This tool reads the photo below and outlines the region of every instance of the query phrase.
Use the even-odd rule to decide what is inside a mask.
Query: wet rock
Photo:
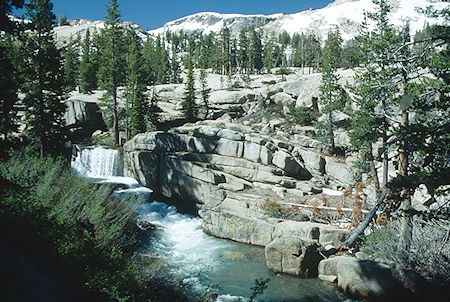
[[[389,266],[368,260],[362,260],[352,257],[341,257],[336,265],[338,281],[338,287],[347,295],[351,298],[362,299],[366,298],[371,299],[379,299],[388,298],[398,290],[399,285],[393,277]]]
[[[274,272],[284,273],[302,277],[317,277],[317,266],[321,258],[318,250],[319,244],[313,240],[305,238],[293,236],[281,236],[283,237],[277,238],[265,247],[266,262],[267,266]]]
[[[320,280],[332,283],[336,283],[337,281],[337,276],[331,275],[320,275],[319,273],[318,277]]]
[[[139,219],[136,222],[136,223],[140,229],[147,230],[155,230],[157,227],[158,226],[148,221]]]

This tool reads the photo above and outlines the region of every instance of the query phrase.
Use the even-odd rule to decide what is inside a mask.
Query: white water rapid
[[[183,280],[183,285],[189,287],[193,296],[198,297],[209,291],[216,291],[219,295],[216,301],[248,301],[251,294],[255,279],[270,278],[267,289],[258,301],[341,301],[336,290],[331,286],[315,279],[301,279],[274,274],[265,266],[264,249],[217,238],[206,235],[201,228],[201,218],[179,213],[175,207],[162,202],[151,201],[150,196],[151,190],[139,185],[135,179],[124,176],[123,166],[120,151],[103,147],[92,147],[79,150],[72,162],[73,173],[96,183],[112,183],[120,186],[115,192],[119,197],[123,194],[139,195],[144,198],[144,202],[138,208],[136,213],[139,219],[145,220],[157,226],[150,236],[145,252],[151,257],[164,259],[169,265],[170,273],[175,277]]]

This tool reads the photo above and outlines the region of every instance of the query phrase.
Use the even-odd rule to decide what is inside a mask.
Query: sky
[[[161,27],[168,22],[195,13],[209,11],[221,13],[262,14],[287,13],[295,13],[312,8],[321,8],[334,1],[332,0],[191,0],[118,0],[120,10],[122,15],[121,21],[132,21],[138,24],[144,29],[155,29]],[[94,20],[103,20],[106,14],[106,8],[107,0],[52,0],[54,7],[54,12],[57,16],[61,13],[69,19],[76,19],[80,18]]]

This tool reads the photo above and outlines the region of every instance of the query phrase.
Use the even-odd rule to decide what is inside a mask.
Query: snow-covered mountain
[[[79,19],[75,20],[68,20],[69,25],[59,26],[55,27],[55,35],[56,33],[58,43],[65,44],[71,39],[69,38],[76,38],[79,34],[83,39],[88,28],[90,31],[91,35],[95,32],[100,33],[100,29],[101,30],[105,28],[105,21],[101,20],[97,21],[92,21],[85,19]],[[132,22],[127,21],[121,23],[121,26],[126,29],[132,30],[132,29],[136,31],[138,35],[145,39],[150,34],[145,31],[137,24]]]
[[[229,14],[222,14],[211,12],[204,12],[191,15],[166,23],[163,27],[146,32],[133,22],[122,22],[123,28],[136,29],[139,35],[145,39],[149,35],[163,34],[167,31],[178,32],[182,30],[187,33],[200,32],[207,34],[214,32],[219,32],[225,22],[235,36],[243,28],[251,26],[261,28],[265,37],[276,36],[286,30],[290,34],[314,31],[324,39],[329,29],[336,25],[340,28],[344,40],[350,39],[356,35],[366,11],[373,11],[375,6],[371,0],[336,0],[325,7],[320,9],[313,9],[293,14],[255,15]],[[391,21],[395,26],[400,26],[409,19],[412,32],[422,29],[425,23],[431,23],[435,21],[417,12],[416,7],[424,8],[431,4],[426,0],[389,0],[393,7]],[[103,29],[106,21],[92,21],[81,19],[69,21],[71,25],[55,27],[55,31],[60,43],[66,43],[70,37],[75,37],[80,33],[82,37],[88,27],[91,31]],[[434,4],[437,8],[449,7],[448,0]]]
[[[242,28],[250,26],[254,26],[261,27],[266,36],[279,34],[286,30],[289,34],[313,31],[324,37],[330,28],[336,25],[339,27],[345,40],[352,38],[357,34],[358,28],[364,17],[364,12],[373,10],[374,6],[371,0],[336,0],[325,7],[320,9],[313,9],[293,14],[255,15],[222,14],[205,12],[192,15],[166,23],[163,27],[150,31],[152,35],[162,34],[166,31],[177,32],[181,30],[185,32],[199,31],[206,34],[219,31],[225,22],[235,35]],[[403,24],[406,20],[410,20],[411,28],[413,32],[422,28],[426,22],[434,22],[423,15],[418,13],[415,9],[417,7],[425,7],[431,4],[426,0],[390,0],[393,7],[391,21],[394,25],[399,26]],[[441,2],[437,4],[440,7],[448,6],[448,2]]]

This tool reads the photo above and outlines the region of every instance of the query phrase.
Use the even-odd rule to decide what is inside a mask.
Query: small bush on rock
[[[413,271],[426,279],[434,281],[448,287],[450,284],[450,252],[449,231],[448,223],[446,227],[436,225],[429,222],[421,222],[415,221],[413,224],[413,231],[410,249],[406,251],[400,247],[400,224],[397,222],[391,222],[385,227],[377,230],[368,236],[362,246],[361,250],[376,259],[381,259],[394,262],[398,264],[400,268]]]

